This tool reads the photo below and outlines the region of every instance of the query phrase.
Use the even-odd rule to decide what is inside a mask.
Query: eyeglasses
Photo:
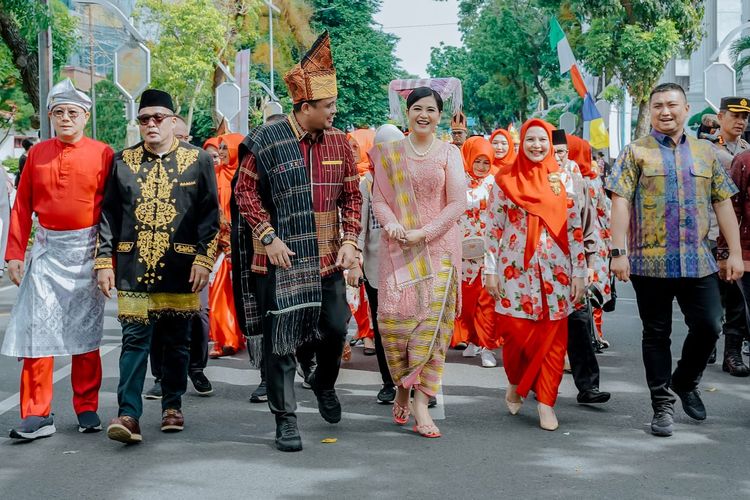
[[[83,114],[82,112],[76,109],[65,109],[57,108],[51,112],[53,116],[58,119],[63,119],[66,114],[72,120],[76,120],[79,116]]]
[[[157,126],[161,124],[165,119],[170,117],[174,117],[176,115],[170,114],[155,113],[151,115],[146,114],[137,116],[137,119],[141,126],[145,126],[149,124],[152,119]]]

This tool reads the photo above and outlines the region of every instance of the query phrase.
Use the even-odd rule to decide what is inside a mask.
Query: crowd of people
[[[201,149],[190,144],[189,131],[167,92],[151,88],[141,95],[137,117],[143,141],[119,152],[84,135],[92,100],[66,79],[51,90],[47,108],[57,136],[30,147],[12,211],[6,257],[10,279],[20,288],[2,346],[2,354],[22,359],[20,420],[10,437],[29,441],[55,433],[52,413],[54,357],[72,355],[73,405],[82,434],[103,430],[98,410],[102,371],[100,354],[105,302],[116,295],[122,333],[116,415],[105,429],[110,440],[140,443],[143,398],[161,400],[163,432],[183,430],[182,398],[189,380],[201,396],[214,392],[204,372],[208,359],[247,351],[251,364],[260,369],[261,381],[249,401],[267,402],[276,422],[276,447],[282,451],[301,451],[294,382],[296,372],[316,397],[320,414],[328,423],[340,422],[342,411],[335,387],[342,361],[352,355],[346,332],[353,315],[364,354],[376,356],[382,382],[377,401],[392,404],[392,420],[429,439],[442,436],[429,411],[440,389],[448,349],[459,349],[485,367],[496,367],[499,348],[508,382],[504,398],[509,413],[516,415],[533,392],[541,428],[553,432],[559,425],[554,409],[564,371],[569,366],[581,404],[605,404],[613,395],[601,390],[597,351],[610,345],[602,333],[602,315],[616,305],[615,280],[632,281],[643,326],[643,359],[654,414],[650,429],[655,436],[671,436],[677,397],[687,415],[699,421],[707,418],[698,387],[723,328],[726,337],[722,368],[734,376],[750,376],[742,357],[750,279],[742,274],[750,260],[746,199],[750,146],[740,138],[747,125],[750,105],[746,98],[723,98],[713,145],[684,131],[689,109],[683,88],[667,82],[654,88],[649,99],[652,132],[625,147],[611,168],[587,142],[535,117],[516,129],[497,129],[488,137],[470,134],[461,106],[461,84],[454,78],[392,81],[391,117],[398,123],[343,132],[333,127],[337,96],[336,72],[327,34],[323,34],[284,79],[293,101],[292,113],[272,116],[248,135],[227,134],[207,140]],[[676,297],[689,330],[674,372],[671,357],[672,302]],[[453,142],[437,139],[436,132],[449,102]],[[143,392],[148,363],[156,383]]]

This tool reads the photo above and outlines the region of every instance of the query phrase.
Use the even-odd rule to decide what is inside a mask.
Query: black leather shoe
[[[267,385],[265,380],[262,380],[249,399],[251,403],[260,403],[268,401],[267,392]]]
[[[670,437],[673,433],[673,423],[672,408],[663,408],[661,409],[657,409],[654,414],[651,425],[651,431],[653,435],[663,437]]]
[[[596,388],[592,388],[579,393],[577,396],[577,402],[581,404],[599,404],[609,402],[611,395],[609,392],[603,392]]]
[[[750,368],[746,365],[744,363],[742,356],[742,338],[738,335],[725,335],[725,344],[722,370],[736,377],[746,377],[750,376]]]
[[[682,402],[683,409],[688,416],[696,420],[706,420],[706,409],[700,397],[700,392],[696,389],[691,391],[683,392],[674,391]]]
[[[377,396],[377,399],[379,403],[387,404],[391,403],[395,400],[396,394],[396,390],[395,386],[391,385],[386,385],[380,390]]]
[[[341,420],[341,416],[342,412],[340,403],[334,389],[314,391],[318,402],[319,411],[324,420],[332,424],[337,423]]]
[[[296,418],[284,418],[282,419],[277,419],[277,424],[275,444],[279,451],[288,452],[296,452],[302,450],[302,442],[297,423]]]
[[[212,385],[205,375],[202,371],[199,371],[188,374],[190,379],[196,392],[202,396],[207,396],[213,393]]]

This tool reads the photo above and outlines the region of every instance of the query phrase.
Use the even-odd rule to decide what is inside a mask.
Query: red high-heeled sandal
[[[394,401],[392,410],[393,422],[398,425],[404,425],[408,423],[411,413],[408,402],[405,406],[400,405],[397,401]]]

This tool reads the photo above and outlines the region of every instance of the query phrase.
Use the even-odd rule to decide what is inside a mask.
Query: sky
[[[382,9],[375,17],[376,22],[382,24],[384,31],[392,33],[400,38],[395,54],[401,59],[401,66],[410,73],[422,77],[428,77],[426,69],[430,59],[431,48],[438,46],[441,41],[449,45],[462,46],[457,24],[458,18],[458,0],[449,0],[440,2],[433,0],[382,0]]]

